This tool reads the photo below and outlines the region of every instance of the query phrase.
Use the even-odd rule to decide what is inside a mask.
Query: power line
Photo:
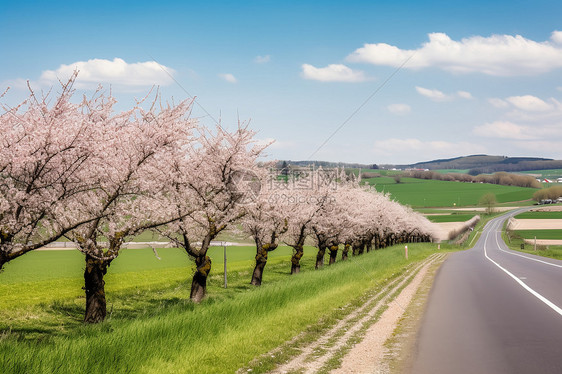
[[[309,160],[321,149],[350,121],[379,91],[404,67],[415,54],[414,53],[409,57],[396,69],[378,86],[375,90],[359,107],[355,109],[347,119],[338,127],[336,129],[308,158]]]

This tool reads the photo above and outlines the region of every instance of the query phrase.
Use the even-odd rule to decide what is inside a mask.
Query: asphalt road
[[[504,220],[518,213],[514,212],[494,219],[487,224],[479,240],[472,249],[451,255],[440,268],[429,296],[428,304],[422,321],[410,370],[414,374],[465,373],[492,374],[499,373],[562,373],[562,261],[510,251],[501,238],[501,230]]]

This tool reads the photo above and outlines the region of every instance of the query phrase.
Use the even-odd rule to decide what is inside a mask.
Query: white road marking
[[[484,253],[486,258],[495,265],[507,274],[526,290],[536,297],[560,315],[562,316],[562,309],[556,305],[536,291],[530,287],[521,280],[506,269],[490,258],[487,253],[487,241],[490,231],[486,235],[484,246]]]

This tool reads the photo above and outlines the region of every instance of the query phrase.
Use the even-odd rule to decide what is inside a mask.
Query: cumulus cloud
[[[332,64],[323,68],[318,68],[308,64],[303,64],[301,76],[306,79],[311,80],[315,80],[325,82],[362,82],[368,80],[362,71],[355,71],[344,65],[340,64]]]
[[[553,108],[552,105],[548,104],[540,98],[530,95],[526,95],[522,96],[514,96],[504,99],[518,109],[526,111],[547,111]]]
[[[426,97],[434,101],[445,101],[452,100],[450,96],[445,94],[441,91],[434,89],[429,89],[417,86],[415,88],[417,92],[421,95]]]
[[[233,74],[227,73],[223,74],[219,74],[218,76],[224,80],[230,83],[237,83],[237,79],[236,78]]]
[[[59,80],[65,81],[72,75],[75,70],[80,71],[75,85],[79,88],[95,87],[99,84],[110,84],[119,86],[138,87],[145,87],[155,85],[168,85],[173,83],[172,75],[176,72],[168,67],[161,65],[154,61],[128,63],[119,57],[112,60],[100,59],[93,59],[86,61],[80,61],[68,64],[62,64],[57,70],[49,70],[43,71],[40,77],[40,82],[44,84],[51,85],[55,83]]]
[[[495,138],[510,139],[523,140],[536,139],[532,134],[532,129],[526,126],[522,126],[508,121],[496,121],[494,122],[485,124],[474,128],[472,132],[476,135],[484,137]]]
[[[509,103],[499,98],[489,98],[488,101],[490,104],[497,108],[505,108],[509,107]]]
[[[518,35],[493,35],[488,37],[474,36],[455,41],[444,33],[432,33],[428,34],[429,41],[416,50],[408,50],[384,43],[366,44],[348,56],[347,60],[351,62],[358,62],[397,67],[401,66],[408,58],[412,57],[404,67],[416,69],[435,67],[454,73],[480,73],[497,76],[533,75],[551,71],[562,67],[562,31],[554,31],[548,41],[537,42]]]
[[[417,86],[415,88],[419,94],[437,102],[450,101],[458,98],[465,99],[473,99],[472,93],[465,91],[458,91],[453,94],[446,94],[439,90],[435,89],[429,89]]]
[[[411,107],[406,104],[398,103],[396,104],[392,104],[387,106],[388,111],[389,111],[394,114],[400,115],[404,115],[410,113],[411,111]]]
[[[457,91],[457,96],[464,99],[473,99],[473,97],[471,93],[466,91]]]
[[[270,55],[267,55],[263,56],[256,56],[256,58],[254,60],[255,63],[261,64],[269,62],[271,60],[271,56]]]

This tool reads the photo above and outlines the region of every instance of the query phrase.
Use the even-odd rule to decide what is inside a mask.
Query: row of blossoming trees
[[[294,249],[291,261],[291,273],[298,273],[306,239],[313,240],[318,249],[316,267],[322,267],[326,249],[332,265],[340,249],[345,260],[350,250],[355,254],[396,243],[431,240],[431,225],[422,216],[336,171],[313,170],[283,178],[258,165],[258,158],[266,147],[255,142],[253,131],[242,125],[230,132],[219,126],[211,130],[190,119],[191,100],[174,105],[161,105],[158,98],[147,104],[146,99],[127,111],[115,113],[115,99],[98,91],[91,98],[73,99],[75,75],[62,88],[57,96],[38,97],[32,90],[28,99],[15,108],[4,105],[0,121],[0,239],[0,270],[11,260],[62,238],[71,239],[85,256],[84,277],[86,298],[85,323],[103,322],[106,314],[104,278],[112,261],[119,256],[126,240],[146,230],[156,231],[184,250],[195,262],[190,298],[198,303],[205,295],[211,260],[207,253],[213,239],[227,228],[242,227],[256,242],[256,265],[250,283],[260,285],[268,254],[282,241]]]

